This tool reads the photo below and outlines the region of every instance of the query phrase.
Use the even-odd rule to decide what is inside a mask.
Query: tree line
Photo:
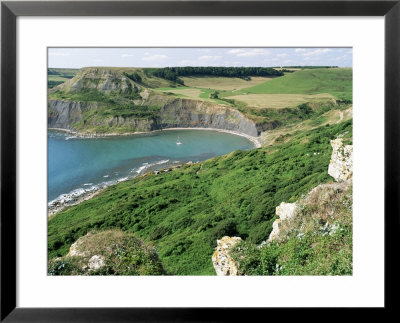
[[[193,67],[190,66],[186,67],[169,67],[153,69],[149,68],[145,70],[150,75],[162,78],[179,83],[183,84],[183,81],[178,78],[181,76],[214,76],[235,77],[247,79],[251,76],[283,76],[284,73],[273,68],[265,67],[214,67],[210,66],[206,67]]]

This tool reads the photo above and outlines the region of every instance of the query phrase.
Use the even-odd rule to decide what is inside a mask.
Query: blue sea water
[[[81,138],[64,133],[52,131],[48,131],[48,202],[61,198],[66,194],[73,193],[77,195],[139,175],[148,171],[167,167],[171,165],[190,161],[195,162],[205,160],[212,157],[225,154],[235,150],[246,150],[254,147],[253,143],[244,137],[231,134],[213,131],[191,130],[172,130],[143,135],[90,138]],[[178,139],[183,144],[177,144]]]

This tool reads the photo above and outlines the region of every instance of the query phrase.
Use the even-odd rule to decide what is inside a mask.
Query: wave
[[[62,205],[69,205],[74,203],[87,195],[91,194],[100,189],[103,189],[107,187],[130,179],[139,176],[145,170],[151,167],[168,163],[170,161],[166,159],[152,163],[144,163],[137,169],[132,169],[130,173],[136,173],[136,175],[130,176],[126,176],[112,180],[102,182],[98,184],[89,183],[81,184],[87,187],[81,187],[73,190],[68,193],[61,194],[56,198],[48,203],[48,208],[56,207]],[[107,179],[110,175],[109,174],[102,176]]]
[[[134,171],[138,174],[142,173],[142,171],[154,166],[155,166],[167,163],[170,161],[168,160],[162,160],[157,162],[151,163],[143,163],[142,166],[137,169],[138,170],[133,169],[132,172]]]

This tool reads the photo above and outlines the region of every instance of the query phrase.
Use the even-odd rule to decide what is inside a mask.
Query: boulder
[[[287,203],[283,202],[277,207],[276,208],[276,215],[279,216],[280,220],[283,221],[292,218],[297,215],[298,211],[298,204],[296,203]]]
[[[89,260],[88,264],[89,270],[94,270],[99,269],[104,266],[104,257],[100,255],[93,255]]]
[[[67,257],[85,257],[89,255],[90,254],[86,251],[82,251],[80,247],[81,247],[84,241],[84,239],[83,238],[79,238],[76,242],[72,244],[67,255]],[[89,233],[85,236],[89,236],[90,235]]]

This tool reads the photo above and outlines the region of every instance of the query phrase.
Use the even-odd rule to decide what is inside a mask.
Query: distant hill
[[[63,83],[69,79],[73,78],[77,73],[78,73],[79,69],[59,68],[48,68],[48,88],[52,88]]]

